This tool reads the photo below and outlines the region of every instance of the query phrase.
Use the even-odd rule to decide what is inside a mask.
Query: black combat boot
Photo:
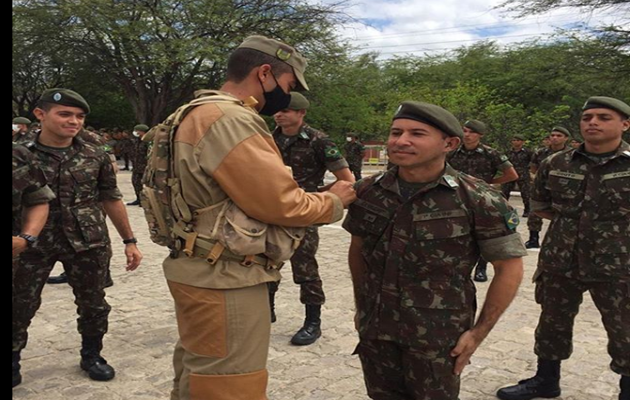
[[[497,397],[502,400],[528,400],[536,398],[554,398],[560,396],[561,390],[559,385],[560,377],[560,360],[547,360],[539,359],[537,372],[534,377],[520,381],[517,385],[507,387],[500,389],[497,393]]]
[[[487,262],[484,260],[480,259],[477,265],[475,270],[474,281],[479,282],[485,282],[488,280],[487,273]]]
[[[139,198],[135,198],[137,199],[131,202],[127,203],[126,204],[126,205],[131,206],[139,206],[141,203]]]
[[[13,351],[12,354],[12,388],[14,388],[20,384],[21,384],[22,380],[20,360],[21,360],[20,352]]]
[[[275,323],[277,321],[277,317],[275,311],[275,292],[269,291],[268,296],[269,294],[269,298],[271,317],[271,323]]]
[[[100,354],[103,346],[103,336],[95,336],[93,337],[83,336],[82,340],[81,361],[80,365],[83,370],[87,372],[90,379],[97,381],[111,381],[115,376],[115,371]]]
[[[47,283],[50,284],[59,284],[68,283],[68,279],[65,271],[58,276],[51,276],[47,279]]]
[[[530,212],[529,209],[525,209],[522,215],[522,217],[526,218],[529,217]]]
[[[108,268],[104,287],[104,288],[108,288],[114,286],[114,284],[113,280],[111,276],[111,272]]]
[[[529,240],[525,243],[525,247],[528,249],[535,248],[540,248],[539,239],[539,232],[535,231],[530,231],[530,236]]]
[[[630,400],[630,376],[622,376],[620,380],[620,389],[619,400]]]
[[[306,310],[306,317],[304,325],[291,339],[292,344],[301,346],[305,345],[309,345],[315,342],[321,335],[321,305],[310,305],[308,304],[305,306]]]

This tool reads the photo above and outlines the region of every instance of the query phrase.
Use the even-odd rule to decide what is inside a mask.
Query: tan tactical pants
[[[176,312],[180,339],[175,348],[174,361],[175,377],[171,400],[267,400],[266,391],[268,376],[266,366],[270,337],[270,311],[266,283],[247,288],[226,290],[199,288],[168,281],[169,287],[175,302]]]

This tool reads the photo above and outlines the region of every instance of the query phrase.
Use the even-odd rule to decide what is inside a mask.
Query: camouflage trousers
[[[543,273],[536,281],[536,301],[543,307],[536,333],[535,352],[539,358],[550,360],[564,360],[569,358],[573,349],[572,341],[573,335],[574,320],[578,313],[584,292],[589,292],[602,317],[603,324],[608,335],[608,351],[612,359],[610,366],[613,371],[630,377],[630,282],[587,282],[547,273]]]
[[[509,200],[511,191],[513,191],[517,183],[520,191],[522,200],[524,205],[524,211],[529,213],[530,207],[529,201],[530,195],[530,181],[528,175],[527,179],[520,179],[516,181],[509,182],[502,185],[502,191],[505,198]]]
[[[306,234],[300,245],[290,260],[291,264],[294,284],[295,283],[300,285],[300,300],[302,304],[321,305],[325,304],[325,295],[323,289],[323,285],[318,271],[319,267],[315,257],[319,243],[319,235],[317,227],[310,227],[306,229]],[[270,294],[275,294],[279,286],[280,282],[270,282],[268,286]]]
[[[137,199],[141,198],[140,194],[141,194],[143,187],[142,181],[144,172],[146,165],[134,165],[132,173],[132,183]]]
[[[362,339],[355,352],[360,357],[368,396],[375,400],[457,400],[460,389],[460,377],[453,373],[455,359],[449,356],[450,348],[406,347],[393,342],[377,340],[368,340]]]
[[[362,164],[349,164],[349,168],[353,174],[354,176],[356,181],[358,181],[362,179]]]
[[[542,231],[543,223],[543,219],[537,215],[533,213],[529,215],[527,222],[527,226],[529,231],[539,232]]]
[[[87,336],[98,336],[106,334],[108,327],[108,317],[111,307],[106,301],[104,288],[111,255],[109,247],[102,247],[77,253],[70,249],[69,243],[67,252],[58,252],[54,251],[49,253],[25,252],[20,255],[18,264],[13,284],[12,309],[12,351],[20,351],[26,346],[28,337],[27,329],[41,304],[41,294],[46,281],[56,262],[61,262],[67,275],[69,283],[73,290],[78,314],[78,330],[80,334]]]

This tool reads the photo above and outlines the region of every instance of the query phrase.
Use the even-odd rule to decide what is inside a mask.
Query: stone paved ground
[[[173,307],[161,270],[164,249],[150,243],[141,208],[129,207],[129,213],[145,258],[140,270],[132,273],[125,273],[122,246],[113,230],[115,256],[112,261],[112,272],[116,285],[108,290],[108,299],[113,307],[110,319],[110,332],[106,338],[104,355],[117,369],[117,378],[109,383],[96,383],[87,379],[78,367],[78,349],[80,338],[76,332],[75,311],[71,290],[67,285],[45,287],[43,304],[30,329],[30,344],[23,354],[24,383],[12,391],[14,400],[58,400],[65,399],[88,400],[148,400],[167,399],[172,377],[170,358],[176,335]],[[269,400],[355,400],[366,399],[359,362],[351,354],[356,343],[356,335],[353,329],[352,292],[346,258],[349,236],[337,224],[321,229],[322,240],[318,257],[328,300],[323,311],[323,336],[316,344],[306,347],[294,347],[289,344],[290,337],[302,325],[303,307],[299,302],[298,287],[292,283],[288,270],[277,299],[278,322],[274,324],[269,360],[270,379],[269,386]],[[493,400],[496,389],[530,375],[535,367],[535,357],[533,353],[533,334],[537,321],[539,310],[533,299],[533,284],[526,278],[514,303],[474,357],[463,376],[461,400]],[[618,377],[609,370],[605,333],[597,311],[587,294],[576,323],[575,352],[571,359],[563,364],[563,395],[560,400],[616,400]],[[120,172],[120,188],[129,202],[132,197],[129,172]],[[532,277],[538,252],[532,251],[525,260],[527,277]],[[479,298],[484,299],[487,283],[479,286]],[[525,236],[527,227],[523,224],[519,230]],[[522,206],[516,197],[514,205]]]

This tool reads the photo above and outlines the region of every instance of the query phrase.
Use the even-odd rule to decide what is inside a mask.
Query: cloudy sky
[[[345,10],[356,22],[348,24],[339,30],[340,35],[362,49],[360,52],[379,51],[384,59],[397,55],[422,54],[433,54],[465,45],[470,45],[481,40],[495,40],[504,45],[533,39],[550,40],[550,36],[559,28],[570,28],[582,25],[593,27],[615,21],[615,13],[604,11],[590,13],[580,10],[567,8],[554,11],[546,14],[517,19],[501,11],[493,9],[502,0],[351,0],[353,5]],[[322,0],[326,2],[334,0]]]

